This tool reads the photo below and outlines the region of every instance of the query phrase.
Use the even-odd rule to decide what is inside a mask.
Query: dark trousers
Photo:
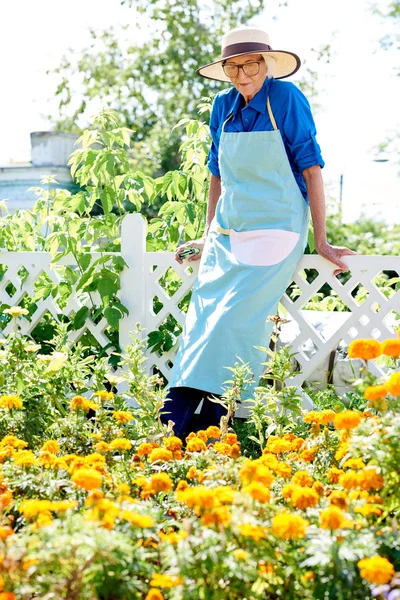
[[[174,428],[175,435],[182,438],[190,432],[192,424],[197,430],[204,429],[211,425],[219,425],[221,416],[226,415],[227,411],[219,404],[208,400],[209,397],[221,398],[221,396],[193,388],[187,387],[174,387],[169,389],[163,411],[170,414],[165,414],[161,417],[162,423],[167,424],[169,419],[175,423]],[[202,400],[204,401],[199,415],[193,415]]]

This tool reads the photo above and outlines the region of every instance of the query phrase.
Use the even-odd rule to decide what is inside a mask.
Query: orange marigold
[[[382,354],[393,357],[395,358],[400,357],[400,339],[389,339],[382,342],[381,345]]]
[[[343,491],[337,490],[339,491],[334,491],[329,495],[328,500],[330,504],[338,507],[342,509],[346,509],[348,507],[349,501],[346,493]]]
[[[285,512],[286,513],[278,514],[272,518],[272,532],[274,535],[283,539],[298,539],[305,536],[309,522],[298,515]]]
[[[325,409],[327,410],[315,411],[311,411],[304,416],[304,422],[311,424],[328,425],[333,419],[336,413],[332,410]]]
[[[221,436],[221,432],[218,426],[210,426],[206,429],[206,433],[208,437],[208,439],[212,438],[213,439],[219,439]]]
[[[291,503],[297,508],[302,509],[306,509],[311,507],[315,507],[319,501],[319,496],[317,492],[313,488],[296,486],[291,495]]]
[[[305,487],[308,486],[312,486],[313,482],[313,478],[305,471],[301,470],[297,471],[293,477],[292,482],[294,484]]]
[[[173,486],[172,480],[167,473],[156,473],[151,476],[150,485],[152,494],[153,493],[163,492],[167,492],[171,490]]]
[[[387,559],[378,555],[376,555],[370,558],[366,558],[358,562],[361,577],[371,583],[377,585],[382,585],[388,583],[392,578],[394,574],[394,567]]]
[[[366,400],[372,401],[380,399],[385,398],[388,393],[388,388],[384,385],[378,385],[376,386],[368,386],[364,391],[364,396]]]
[[[380,356],[382,352],[381,345],[377,340],[373,339],[359,339],[351,342],[348,349],[348,358],[360,358],[365,360],[369,360],[374,359]]]
[[[336,429],[344,429],[348,430],[356,427],[360,424],[362,417],[360,413],[356,411],[350,410],[345,410],[335,415],[333,423]]]
[[[153,463],[157,461],[168,462],[173,460],[173,456],[172,452],[166,449],[162,448],[154,448],[151,452],[149,457],[149,461]]]
[[[339,469],[335,467],[331,467],[328,471],[327,475],[328,477],[328,481],[335,484],[338,483],[340,475],[341,475],[345,472],[341,469]]]
[[[172,437],[167,437],[163,439],[164,447],[172,452],[174,452],[182,450],[182,440],[179,438],[175,436],[170,436]]]
[[[379,490],[383,488],[384,484],[384,480],[382,476],[375,467],[367,467],[358,473],[359,481],[359,487],[364,490],[368,491],[372,489]]]
[[[97,470],[93,469],[86,469],[82,468],[75,471],[72,476],[72,480],[77,486],[82,488],[86,490],[90,490],[100,488],[102,484],[102,476]]]
[[[321,528],[334,530],[343,527],[346,521],[346,517],[342,510],[338,507],[333,505],[324,510],[321,511],[319,519],[319,523]]]
[[[262,484],[255,481],[242,488],[243,492],[249,495],[254,499],[262,503],[266,503],[270,501],[270,492],[268,488]]]
[[[188,441],[186,449],[189,452],[202,452],[208,449],[204,441],[198,437],[194,437]]]

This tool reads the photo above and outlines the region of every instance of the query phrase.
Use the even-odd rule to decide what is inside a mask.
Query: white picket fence
[[[299,351],[298,358],[302,372],[293,379],[293,384],[300,385],[335,348],[342,339],[346,343],[357,337],[384,339],[394,335],[393,317],[400,314],[400,291],[393,290],[390,298],[386,297],[376,284],[376,278],[382,271],[393,271],[400,275],[400,258],[396,256],[350,256],[345,259],[351,271],[351,278],[343,286],[333,274],[332,264],[317,255],[304,255],[293,276],[293,280],[301,290],[301,294],[293,301],[287,293],[282,299],[282,305],[288,313],[286,317],[298,325],[297,336],[292,343],[293,351]],[[128,265],[121,274],[121,302],[129,309],[129,314],[121,321],[119,334],[122,347],[126,346],[131,340],[130,332],[136,329],[138,323],[147,333],[157,329],[170,313],[182,326],[186,316],[177,305],[191,288],[196,277],[198,263],[179,265],[174,259],[173,252],[146,252],[146,223],[138,213],[124,217],[121,234],[121,254]],[[58,282],[58,274],[50,265],[50,254],[38,252],[4,253],[0,254],[0,264],[8,268],[0,286],[0,301],[10,305],[19,304],[25,295],[33,296],[35,280],[44,271],[54,282]],[[312,311],[302,309],[324,284],[329,285],[348,308],[350,312],[342,312],[334,328],[330,327],[329,336],[324,335],[316,329]],[[29,335],[47,312],[56,318],[60,311],[53,298],[37,301],[38,307],[31,320],[20,319],[22,333]],[[108,324],[104,319],[97,324],[89,318],[81,329],[70,333],[71,342],[77,340],[88,330],[102,347],[110,343],[105,333]],[[176,349],[160,355],[148,352],[148,365],[149,371],[155,367],[168,379]],[[160,279],[170,267],[175,270],[182,282],[180,288],[170,297],[160,283]],[[68,315],[82,306],[75,292],[63,312]],[[361,285],[365,289],[366,298],[359,306],[354,298],[355,292]],[[315,279],[309,284],[304,277],[304,269],[315,269]],[[311,344],[316,352],[311,357],[303,351],[305,341]],[[163,306],[156,315],[153,310],[153,300],[156,296]],[[5,335],[13,329],[11,322],[4,331]],[[73,261],[64,260],[74,266]]]

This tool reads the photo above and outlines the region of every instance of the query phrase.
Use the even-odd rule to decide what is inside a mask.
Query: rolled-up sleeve
[[[321,154],[321,150],[316,139],[316,129],[310,106],[305,96],[295,85],[288,82],[286,89],[287,97],[284,104],[285,108],[283,120],[283,132],[291,155],[292,163],[297,171],[301,173],[308,168],[317,165],[324,167],[325,164]]]
[[[219,162],[218,157],[220,134],[220,113],[218,104],[218,96],[216,96],[213,103],[210,120],[210,130],[212,141],[210,149],[208,156],[207,163],[209,169],[211,173],[220,178]]]

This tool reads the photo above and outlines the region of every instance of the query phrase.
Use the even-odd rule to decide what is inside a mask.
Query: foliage
[[[369,598],[378,584],[397,585],[392,577],[400,562],[400,548],[396,527],[398,512],[399,413],[400,377],[396,369],[400,343],[382,344],[382,352],[391,353],[393,373],[383,387],[374,380],[372,398],[387,385],[386,406],[370,400],[366,411],[325,408],[304,414],[301,434],[291,412],[286,410],[286,429],[278,424],[264,432],[264,442],[250,459],[245,456],[236,434],[226,428],[226,422],[189,435],[184,443],[159,421],[164,396],[156,378],[144,375],[143,343],[135,338],[123,359],[125,370],[121,378],[109,372],[104,361],[95,362],[94,377],[88,377],[87,360],[79,362],[79,349],[56,353],[46,361],[37,359],[37,349],[29,348],[26,339],[17,332],[8,337],[0,358],[5,377],[0,392],[1,431],[0,436],[0,584],[10,599],[29,600],[33,597],[78,600],[156,599],[189,600],[193,598],[230,600],[286,597],[295,600]],[[223,400],[235,402],[250,375],[246,365],[237,364]],[[282,382],[285,375],[284,358],[274,358],[275,377]],[[37,401],[43,414],[39,429],[29,415]],[[24,373],[24,385],[18,389],[19,374],[11,375],[17,368]],[[246,428],[255,427],[250,418]]]

